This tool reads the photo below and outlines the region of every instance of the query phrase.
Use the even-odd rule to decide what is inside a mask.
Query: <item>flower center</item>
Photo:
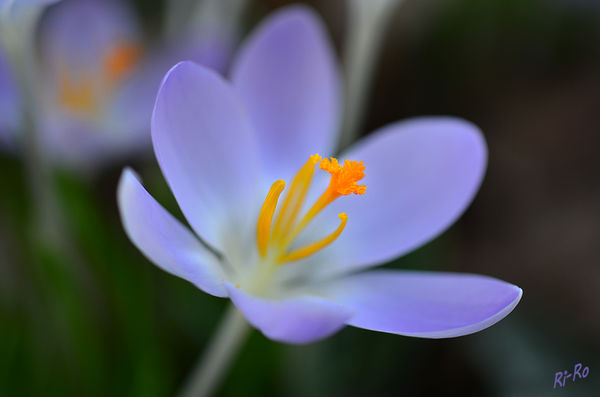
[[[103,57],[100,69],[100,75],[86,71],[76,73],[66,65],[60,65],[59,75],[58,103],[63,107],[75,113],[84,114],[96,114],[101,107],[102,99],[106,98],[118,82],[137,65],[141,54],[141,45],[129,42],[119,42],[110,49]]]
[[[363,195],[367,187],[356,183],[364,177],[365,165],[361,162],[345,160],[342,167],[336,158],[323,159],[317,154],[311,156],[295,176],[274,221],[273,220],[278,201],[286,185],[283,180],[278,180],[273,183],[268,193],[259,215],[257,223],[257,246],[260,255],[263,259],[269,257],[277,264],[299,260],[309,256],[327,246],[337,239],[347,224],[348,218],[347,214],[343,213],[338,214],[341,222],[337,229],[327,236],[319,240],[290,252],[289,247],[297,237],[318,213],[340,196],[345,196],[352,194]],[[313,177],[315,166],[319,163],[319,169],[327,171],[331,174],[330,183],[323,193],[300,219],[299,214],[304,202]]]

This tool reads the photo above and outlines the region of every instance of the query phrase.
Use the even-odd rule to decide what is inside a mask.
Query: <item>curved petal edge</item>
[[[478,128],[470,122],[455,117],[420,117],[391,124],[382,128],[353,146],[342,158],[363,161],[366,167],[365,176],[361,183],[367,186],[366,193],[362,196],[346,200],[338,200],[323,211],[323,218],[335,219],[335,213],[346,212],[349,218],[348,224],[341,236],[329,249],[331,265],[322,271],[333,273],[347,273],[354,270],[380,264],[405,254],[428,242],[449,228],[465,211],[475,196],[482,182],[487,162],[487,148],[482,134]]]
[[[326,288],[325,294],[335,301],[353,310],[356,314],[348,321],[348,325],[377,331],[424,338],[445,338],[461,336],[481,331],[504,318],[515,308],[522,296],[522,291],[519,287],[495,278],[474,274],[408,271],[378,270],[348,276],[334,282]]]
[[[245,42],[233,64],[232,73],[232,82],[245,105],[259,142],[264,166],[271,179],[288,179],[313,153],[330,154],[335,143],[341,114],[340,96],[341,86],[334,51],[329,39],[326,28],[318,14],[307,6],[291,5],[280,9],[272,14],[259,25]]]
[[[229,283],[225,283],[229,296],[235,305],[252,325],[258,329],[267,337],[273,340],[293,344],[304,344],[320,340],[335,333],[345,326],[346,321],[352,316],[352,311],[345,307],[326,298],[306,295],[286,298],[278,300],[262,298],[252,295]]]
[[[165,271],[188,281],[205,292],[218,297],[226,297],[227,293],[223,284],[225,276],[218,261],[210,251],[206,249],[192,233],[155,201],[143,187],[131,169],[124,169],[119,183],[117,196],[122,222],[126,233],[135,246],[154,264]]]

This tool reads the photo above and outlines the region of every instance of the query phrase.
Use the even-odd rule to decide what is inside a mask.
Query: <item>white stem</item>
[[[181,392],[179,397],[204,397],[212,395],[223,379],[230,366],[235,355],[241,346],[243,341],[248,334],[250,327],[240,312],[231,304],[209,345],[201,358],[192,371]]]
[[[357,137],[363,118],[365,105],[370,86],[372,72],[375,65],[383,34],[395,7],[403,0],[347,0],[348,11],[346,40],[344,50],[345,82],[345,94],[344,115],[339,145],[340,150],[350,145]]]

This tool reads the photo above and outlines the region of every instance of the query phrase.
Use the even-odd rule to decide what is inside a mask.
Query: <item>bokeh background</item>
[[[406,0],[395,12],[385,34],[361,130],[363,134],[389,122],[417,115],[446,114],[464,117],[482,127],[489,146],[489,166],[481,191],[460,221],[433,242],[392,263],[390,267],[484,273],[512,282],[524,289],[524,297],[513,313],[496,325],[475,335],[446,340],[423,340],[348,328],[325,341],[302,347],[281,345],[253,331],[218,395],[223,396],[600,396],[600,93],[600,2],[592,0]],[[118,219],[115,191],[122,166],[130,165],[140,172],[149,191],[174,214],[181,215],[152,155],[132,157],[85,178],[67,170],[56,170],[54,177],[77,259],[62,259],[53,249],[32,244],[33,206],[21,157],[12,150],[0,154],[0,396],[166,396],[175,394],[218,324],[227,302],[199,292],[193,285],[165,273],[149,263],[129,242]],[[321,14],[333,38],[339,56],[347,31],[345,3],[341,0],[307,2]],[[159,35],[165,5],[162,1],[131,1],[142,19],[149,38]],[[245,34],[272,10],[292,2],[251,0],[240,31]],[[591,368],[587,378],[554,391],[554,373],[572,369],[579,362]]]

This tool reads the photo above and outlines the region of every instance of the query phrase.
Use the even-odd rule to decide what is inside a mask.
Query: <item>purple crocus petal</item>
[[[472,124],[461,119],[446,117],[424,117],[391,124],[377,131],[350,149],[341,159],[364,161],[366,167],[364,179],[358,183],[368,186],[363,196],[341,197],[323,212],[322,220],[335,220],[337,213],[346,212],[349,218],[347,226],[337,241],[328,248],[331,264],[322,269],[328,273],[346,272],[353,269],[379,264],[404,254],[431,240],[449,227],[463,212],[476,194],[482,180],[486,166],[487,152],[485,142],[478,128]]]
[[[263,162],[270,178],[289,178],[307,159],[309,155],[316,153],[327,154],[331,152],[336,136],[340,112],[338,75],[333,52],[324,27],[318,16],[304,6],[291,6],[275,13],[264,21],[244,45],[233,65],[232,81],[249,111],[249,115],[258,136]]]
[[[14,139],[12,135],[18,128],[20,112],[20,97],[15,78],[8,61],[0,48],[0,147],[12,146]]]
[[[182,62],[172,68],[163,80],[157,98],[152,119],[152,138],[157,159],[164,175],[184,214],[196,232],[210,244],[227,253],[232,246],[244,249],[242,244],[255,242],[248,233],[255,225],[257,212],[260,208],[260,201],[264,199],[264,187],[260,178],[260,165],[245,110],[235,95],[232,87],[216,73],[192,62]]]
[[[356,314],[348,321],[349,325],[372,330],[425,338],[443,338],[460,336],[476,332],[491,326],[509,314],[518,303],[522,295],[522,291],[519,287],[491,277],[472,274],[383,270],[378,270],[346,277],[331,284],[325,294],[332,299],[352,309]]]
[[[131,170],[125,169],[120,180],[118,190],[118,202],[122,220],[126,233],[137,248],[141,250],[148,259],[162,269],[188,281],[207,293],[221,297],[228,296],[223,284],[224,275],[222,269],[212,253],[206,249],[190,231],[182,225],[151,197],[143,187]]]
[[[270,339],[282,342],[297,344],[303,344],[316,341],[327,337],[340,330],[352,315],[352,311],[345,307],[328,299],[316,296],[305,295],[281,299],[267,299],[251,295],[241,289],[234,286],[229,283],[225,283],[229,295],[236,307],[242,312],[248,321]]]

